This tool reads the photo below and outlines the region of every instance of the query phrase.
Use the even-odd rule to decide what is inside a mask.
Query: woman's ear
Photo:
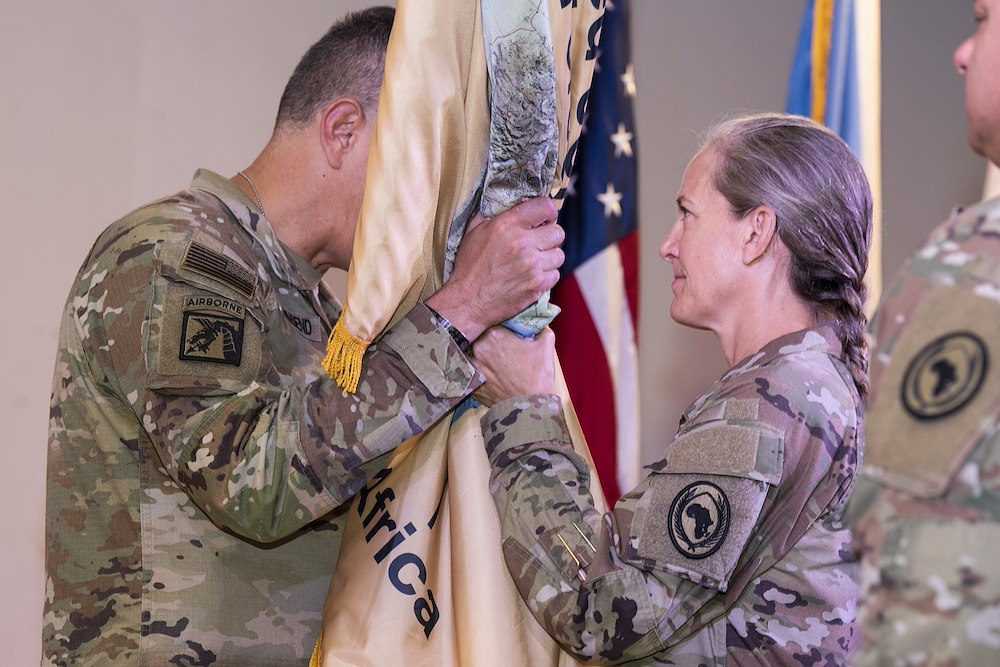
[[[333,168],[339,168],[343,163],[345,157],[355,144],[355,135],[366,121],[364,111],[358,101],[352,98],[347,97],[337,99],[330,103],[322,114],[319,130],[321,134],[320,141],[328,163]]]
[[[777,233],[777,225],[776,214],[770,206],[760,205],[751,211],[746,217],[747,228],[742,250],[742,258],[745,265],[751,265],[763,257]]]

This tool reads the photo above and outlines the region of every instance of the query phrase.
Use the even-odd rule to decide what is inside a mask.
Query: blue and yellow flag
[[[810,117],[830,128],[845,140],[862,162],[869,180],[875,205],[874,230],[868,277],[870,295],[869,313],[875,308],[881,289],[881,154],[880,18],[880,0],[807,0],[788,89],[787,111]]]

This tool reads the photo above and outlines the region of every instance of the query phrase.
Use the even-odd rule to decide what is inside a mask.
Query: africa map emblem
[[[211,313],[192,311],[184,311],[179,359],[189,361],[200,361],[238,366],[241,364],[243,341],[243,327],[244,323],[242,319]]]
[[[988,370],[988,355],[986,346],[978,336],[968,332],[954,332],[938,338],[924,347],[908,365],[901,388],[903,405],[910,414],[920,420],[931,420],[941,418],[953,413],[965,406],[975,397],[982,385]]]
[[[676,496],[671,506],[668,532],[675,547],[688,558],[695,559],[705,558],[716,552],[723,544],[729,529],[731,513],[729,501],[724,492],[714,484],[702,481],[688,485]]]

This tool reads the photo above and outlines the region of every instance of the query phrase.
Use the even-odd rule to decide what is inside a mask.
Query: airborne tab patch
[[[186,361],[199,361],[239,366],[242,360],[244,320],[213,313],[194,311],[184,311],[181,335],[181,345],[178,359]]]
[[[240,263],[195,241],[190,241],[180,267],[189,270],[217,281],[227,286],[248,299],[253,298],[258,280],[257,276]]]

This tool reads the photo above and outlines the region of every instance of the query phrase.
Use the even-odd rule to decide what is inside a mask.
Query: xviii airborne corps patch
[[[242,358],[244,320],[237,318],[213,313],[193,311],[184,311],[181,336],[180,360],[208,362],[239,366]]]

